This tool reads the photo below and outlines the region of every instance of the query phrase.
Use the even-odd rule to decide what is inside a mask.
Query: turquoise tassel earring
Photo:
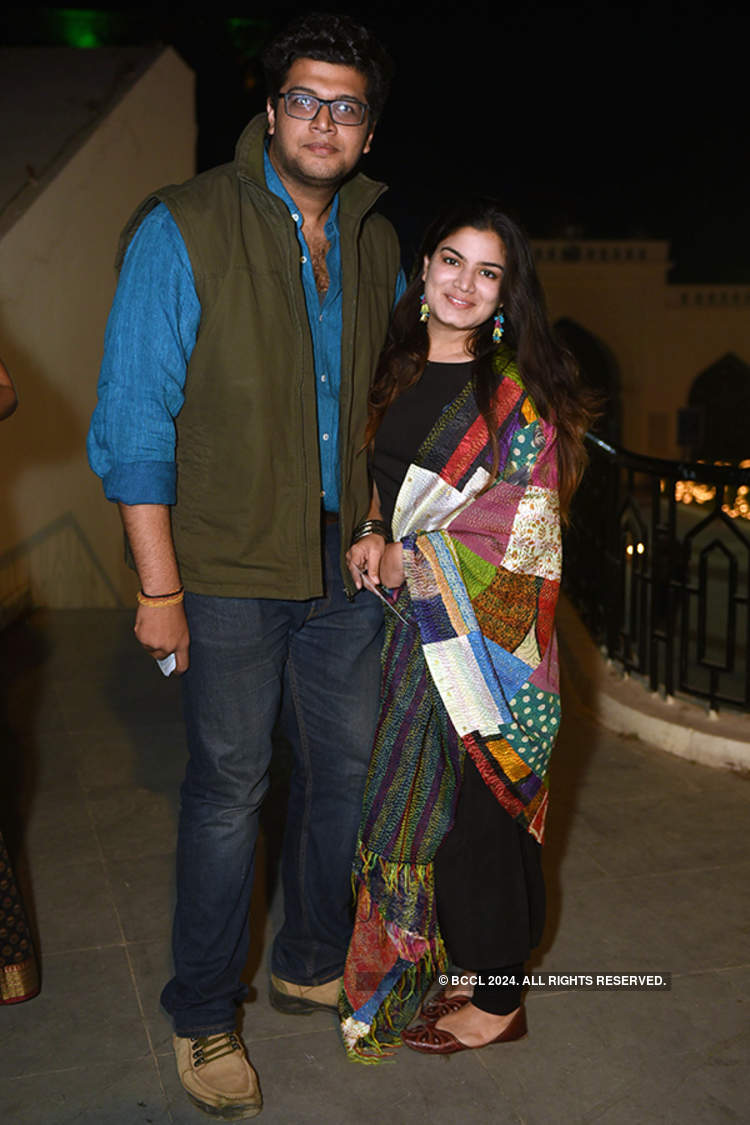
[[[429,320],[430,314],[429,306],[423,293],[420,299],[420,314],[419,318],[421,323],[425,323]]]
[[[499,308],[494,319],[494,327],[492,337],[493,342],[497,344],[503,339],[504,315],[501,307]]]

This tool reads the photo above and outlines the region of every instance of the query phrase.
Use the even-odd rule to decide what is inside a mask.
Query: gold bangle
[[[141,589],[137,594],[137,601],[139,605],[157,608],[180,604],[184,599],[184,587],[180,587],[178,591],[170,594],[158,596],[153,596],[145,595]]]

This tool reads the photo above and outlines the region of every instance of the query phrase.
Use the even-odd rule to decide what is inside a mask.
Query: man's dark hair
[[[371,32],[344,15],[314,12],[306,15],[278,35],[264,50],[262,60],[268,93],[271,98],[277,97],[295,60],[305,58],[354,68],[365,76],[368,103],[374,120],[378,118],[385,103],[393,71],[393,64],[386,51]]]

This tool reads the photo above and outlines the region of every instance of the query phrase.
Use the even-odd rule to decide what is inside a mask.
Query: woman
[[[384,585],[392,610],[387,610],[380,715],[365,797],[355,876],[358,890],[356,923],[344,976],[341,1005],[343,1037],[351,1057],[373,1058],[401,1040],[418,1050],[441,1054],[518,1038],[527,1031],[521,1000],[523,965],[542,933],[545,901],[540,856],[546,810],[548,762],[559,724],[558,670],[553,622],[560,577],[560,512],[565,512],[583,469],[582,436],[588,416],[573,361],[553,338],[528,242],[493,200],[475,200],[456,206],[432,224],[423,246],[422,269],[400,301],[373,386],[367,438],[372,444],[373,499],[368,518],[356,531],[348,560],[357,587]],[[423,1024],[405,1031],[436,971],[450,962],[460,966],[466,981],[423,1008]]]
[[[27,920],[3,838],[0,830],[0,1004],[16,1003],[34,997],[39,991],[38,971]],[[0,421],[13,413],[17,404],[17,398],[12,379],[0,359]]]
[[[39,975],[30,932],[23,905],[3,838],[0,831],[0,1005],[18,1003],[36,996],[39,991]]]

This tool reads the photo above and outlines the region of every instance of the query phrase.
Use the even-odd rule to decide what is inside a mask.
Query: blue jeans
[[[360,818],[362,796],[377,715],[383,613],[377,598],[363,591],[350,603],[345,596],[338,558],[338,524],[326,526],[325,596],[303,602],[186,595],[185,605],[191,635],[190,668],[183,678],[183,699],[190,756],[182,788],[177,857],[177,901],[173,937],[175,975],[162,992],[162,1003],[173,1018],[177,1034],[185,1036],[231,1030],[247,990],[240,980],[249,949],[249,908],[260,807],[267,790],[273,728],[282,711],[294,757],[281,864],[286,918],[272,948],[271,971],[288,981],[309,985],[322,984],[341,975],[352,928],[351,866]]]

